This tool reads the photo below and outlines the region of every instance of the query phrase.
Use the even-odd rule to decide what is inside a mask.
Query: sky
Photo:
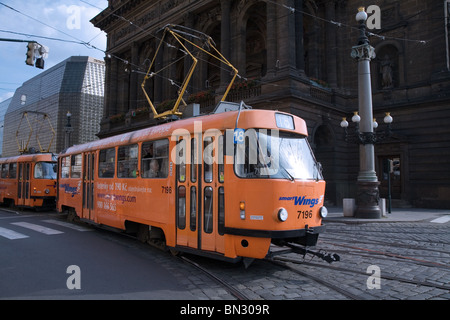
[[[16,89],[28,80],[71,56],[90,56],[102,60],[105,55],[103,51],[106,49],[106,34],[91,24],[90,20],[108,6],[108,0],[0,0],[0,38],[27,40],[33,40],[48,47],[49,51],[44,70],[25,64],[27,42],[6,42],[0,41],[0,102],[12,97]],[[39,38],[36,36],[54,38],[72,41],[89,43],[100,50],[81,44]],[[33,35],[28,36],[22,34]]]

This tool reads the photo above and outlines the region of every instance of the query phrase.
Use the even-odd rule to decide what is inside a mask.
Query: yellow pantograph
[[[172,115],[179,116],[183,115],[178,109],[181,102],[186,107],[186,102],[184,101],[183,96],[197,64],[198,60],[185,45],[183,41],[202,51],[231,68],[234,74],[221,100],[221,102],[225,100],[238,73],[237,69],[217,50],[211,37],[197,31],[182,26],[168,25],[164,28],[164,32],[141,86],[152,111],[155,119],[160,118],[166,118]],[[156,57],[167,34],[167,33],[171,34],[181,46],[182,50],[188,54],[192,59],[193,62],[179,90],[177,99],[172,109],[159,114],[156,110],[154,105],[145,89],[145,82],[166,68],[161,69],[156,72],[150,72],[155,62]],[[213,49],[215,54],[211,53],[200,46],[182,36],[182,34],[190,36],[202,40],[204,45],[209,48]],[[194,35],[190,33],[177,29],[183,29],[200,34],[201,36]]]
[[[36,133],[36,140],[39,146],[39,152],[50,152],[50,149],[56,134],[56,133],[52,125],[48,114],[42,112],[34,111],[24,111],[15,135],[20,155],[21,154],[29,152],[28,146],[32,136],[33,132],[33,128],[30,122],[28,117],[28,113],[32,113],[37,115],[35,120],[39,125],[38,131]],[[39,134],[42,130],[45,120],[47,120],[48,125],[51,132],[51,136],[49,144],[46,149],[42,147],[41,142],[39,138]],[[25,117],[28,124],[29,129],[29,133],[27,141],[19,140],[19,136],[21,132],[21,128],[22,122]],[[37,117],[38,115],[43,115],[42,120]]]

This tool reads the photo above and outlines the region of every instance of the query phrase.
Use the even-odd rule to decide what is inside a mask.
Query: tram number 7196
[[[307,210],[303,211],[297,211],[298,215],[297,219],[303,218],[301,219],[307,219],[312,218],[312,210]]]

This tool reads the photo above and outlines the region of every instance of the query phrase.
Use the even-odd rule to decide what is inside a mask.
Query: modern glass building
[[[0,150],[2,150],[3,141],[4,123],[4,118],[12,98],[10,98],[0,102]]]
[[[67,145],[79,144],[98,139],[96,135],[100,128],[99,124],[103,113],[104,84],[105,68],[104,62],[87,56],[72,56],[24,83],[16,91],[10,103],[4,119],[4,130],[2,156],[13,156],[19,154],[23,149],[40,151],[49,149],[50,152],[59,153],[66,145],[66,139],[70,139]],[[67,117],[69,111],[71,115],[71,130],[70,135],[66,135]]]

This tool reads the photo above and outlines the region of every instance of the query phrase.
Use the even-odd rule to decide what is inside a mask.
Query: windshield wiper
[[[295,179],[289,172],[286,168],[282,167],[280,167],[283,171],[284,172],[287,174],[287,178],[291,181],[294,181]]]

